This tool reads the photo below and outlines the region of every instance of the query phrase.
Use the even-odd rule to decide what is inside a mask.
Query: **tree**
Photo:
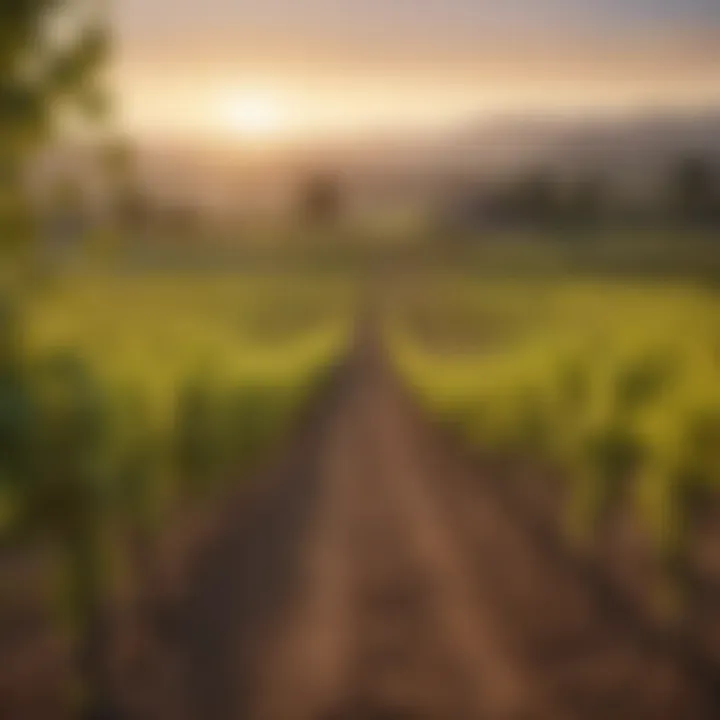
[[[504,223],[536,226],[543,226],[557,219],[560,207],[559,181],[550,170],[539,169],[519,176],[494,193],[489,203],[493,217]]]
[[[680,159],[671,170],[669,182],[669,198],[672,209],[679,219],[692,224],[703,223],[717,219],[720,215],[720,179],[716,168],[712,162],[698,156],[687,156]]]
[[[66,557],[70,590],[77,612],[78,669],[84,683],[83,717],[112,717],[114,707],[110,687],[106,590],[103,578],[104,565],[99,535],[104,531],[98,457],[101,403],[92,380],[79,363],[60,361],[43,370],[43,391],[23,364],[20,350],[13,355],[0,384],[0,405],[14,412],[4,430],[18,435],[18,448],[25,451],[12,468],[19,493],[24,496],[25,519],[33,528],[55,540],[54,548]],[[109,49],[109,33],[98,4],[87,0],[0,0],[0,249],[6,252],[21,245],[31,225],[30,205],[25,193],[24,175],[35,151],[52,138],[69,113],[86,119],[100,117],[107,105],[100,74]]]
[[[587,228],[602,222],[608,210],[608,189],[602,178],[594,175],[577,180],[569,187],[564,210],[564,214],[569,224]]]
[[[113,140],[105,149],[103,160],[104,168],[109,184],[110,215],[117,230],[126,235],[132,235],[143,231],[150,224],[152,213],[151,202],[143,188],[138,167],[137,153],[130,142],[121,138]]]
[[[559,196],[557,180],[550,170],[537,170],[521,180],[516,189],[516,200],[519,214],[532,222],[541,223],[546,223],[556,218],[559,206]]]
[[[0,0],[0,136],[0,242],[5,247],[22,237],[29,224],[30,217],[23,189],[23,174],[28,160],[36,149],[54,133],[61,118],[68,111],[80,111],[83,116],[97,116],[105,110],[106,102],[98,72],[108,53],[108,31],[94,4],[76,0]],[[66,32],[57,32],[59,22]]]
[[[318,174],[311,177],[302,188],[300,202],[300,210],[305,219],[312,224],[326,224],[337,220],[341,211],[342,200],[340,184],[334,176],[327,174]]]

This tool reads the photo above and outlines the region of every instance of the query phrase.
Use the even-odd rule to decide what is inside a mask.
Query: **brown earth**
[[[576,567],[544,543],[498,490],[497,484],[451,447],[417,411],[373,341],[362,336],[347,363],[342,367],[285,455],[251,492],[240,492],[212,516],[211,528],[198,543],[173,594],[143,620],[144,648],[123,668],[120,695],[129,718],[300,720],[629,719],[668,720],[718,718],[720,713],[713,668],[699,668],[672,644],[658,639],[578,572]]]

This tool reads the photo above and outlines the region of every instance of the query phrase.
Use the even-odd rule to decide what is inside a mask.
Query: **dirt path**
[[[253,502],[228,505],[216,536],[196,559],[187,591],[175,611],[168,639],[170,678],[155,686],[156,703],[147,705],[148,717],[269,720],[429,720],[561,718],[718,718],[710,689],[661,648],[647,647],[570,573],[536,546],[483,480],[443,446],[433,431],[420,419],[372,343],[360,344],[295,448]]]

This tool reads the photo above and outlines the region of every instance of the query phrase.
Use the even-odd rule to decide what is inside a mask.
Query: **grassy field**
[[[397,364],[431,412],[458,430],[472,444],[498,456],[521,456],[555,469],[563,479],[564,523],[574,543],[589,544],[606,528],[619,508],[629,504],[671,581],[681,576],[695,525],[718,491],[720,470],[720,298],[715,291],[688,283],[653,280],[484,280],[465,277],[438,278],[404,290],[388,328]]]

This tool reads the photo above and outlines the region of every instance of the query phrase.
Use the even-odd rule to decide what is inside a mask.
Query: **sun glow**
[[[278,99],[270,93],[258,91],[247,91],[238,94],[227,103],[224,114],[224,119],[230,130],[236,135],[250,139],[257,140],[272,138],[282,134],[288,130],[289,120],[286,110]]]

